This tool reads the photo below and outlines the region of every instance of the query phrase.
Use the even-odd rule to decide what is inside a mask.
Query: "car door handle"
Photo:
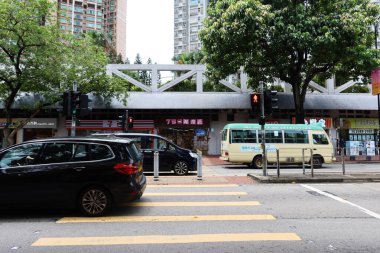
[[[76,170],[74,171],[80,172],[84,169],[86,168],[84,167],[76,167],[72,169]]]

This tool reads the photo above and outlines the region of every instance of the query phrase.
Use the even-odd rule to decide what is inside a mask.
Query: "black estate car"
[[[190,171],[197,171],[197,161],[198,155],[190,150],[182,148],[178,146],[169,140],[162,136],[153,134],[135,133],[98,133],[93,136],[113,136],[127,138],[133,140],[138,148],[142,151],[143,155],[144,165],[144,171],[153,172],[154,166],[154,153],[156,150],[159,154],[159,171],[173,171],[177,175],[186,175]]]
[[[141,197],[146,187],[146,179],[143,173],[141,154],[131,140],[123,138],[79,137],[63,137],[33,140],[14,145],[0,150],[0,208],[29,207],[42,207],[46,206],[59,207],[78,207],[86,216],[100,216],[110,209],[112,205],[134,200]]]

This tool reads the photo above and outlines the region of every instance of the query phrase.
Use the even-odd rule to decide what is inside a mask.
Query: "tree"
[[[108,98],[123,91],[122,81],[108,77],[106,71],[107,58],[103,49],[98,46],[87,36],[82,39],[76,39],[71,35],[63,34],[58,27],[55,17],[56,10],[53,2],[49,0],[1,0],[0,5],[0,99],[3,103],[6,125],[3,132],[8,145],[13,143],[13,137],[16,133],[22,127],[41,110],[62,100],[61,94],[65,91],[71,90],[74,81],[78,82],[78,91],[85,93],[93,92]],[[12,108],[16,103],[25,104],[24,110],[29,113],[29,118],[21,121],[15,129],[8,128],[13,119]],[[120,95],[117,97],[125,100],[126,96]]]
[[[246,72],[256,85],[261,81],[273,83],[273,79],[278,78],[292,85],[297,123],[304,123],[304,103],[306,94],[310,81],[317,76],[321,76],[325,79],[339,71],[350,77],[355,78],[361,75],[369,77],[369,73],[379,62],[373,49],[374,35],[372,28],[379,14],[379,7],[368,0],[337,0],[333,1],[319,0],[288,0],[284,1],[272,0],[214,0],[209,2],[208,15],[200,35],[206,55],[206,60],[212,76],[219,79],[236,72],[242,66]]]
[[[137,71],[138,75],[138,80],[141,82],[146,79],[146,71],[142,70],[138,70],[140,71]],[[140,55],[139,52],[136,56],[134,63],[135,64],[142,64],[142,60]]]
[[[108,35],[103,32],[96,31],[92,31],[82,35],[84,36],[88,34],[95,44],[101,47],[103,47],[107,55],[109,64],[123,64],[122,54],[117,54],[116,50],[112,44],[112,36]]]
[[[145,80],[141,80],[148,86],[151,86],[152,82],[152,73],[150,72],[146,72],[146,78]],[[151,58],[148,58],[147,63],[148,65],[152,64],[152,62]]]
[[[172,60],[177,64],[204,64],[204,53],[201,51],[196,51],[194,52],[185,52],[179,55],[173,57]]]

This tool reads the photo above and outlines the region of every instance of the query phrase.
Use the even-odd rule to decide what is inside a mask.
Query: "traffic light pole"
[[[262,162],[263,172],[263,176],[267,176],[267,159],[265,143],[265,116],[264,107],[265,109],[264,102],[264,85],[262,81],[259,82],[260,86],[261,93],[260,97],[261,96],[260,102],[261,100],[261,118],[260,120],[262,121],[261,128],[261,139],[262,157]]]
[[[72,112],[71,125],[71,136],[76,136],[76,109],[71,108]],[[71,96],[73,92],[77,92],[77,83],[75,80],[73,83],[73,89],[72,93],[71,91],[69,96]],[[74,104],[73,102],[72,104]]]

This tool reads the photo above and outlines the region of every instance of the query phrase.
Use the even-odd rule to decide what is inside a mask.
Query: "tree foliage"
[[[30,112],[30,118],[20,123],[16,129],[4,128],[4,135],[10,144],[16,132],[26,124],[28,120],[38,113],[42,108],[60,101],[62,92],[72,89],[74,81],[78,83],[78,91],[85,93],[93,92],[109,98],[114,95],[125,101],[126,97],[121,80],[111,79],[106,73],[107,58],[104,49],[93,43],[93,39],[86,36],[82,39],[76,39],[71,35],[63,33],[57,25],[55,3],[49,0],[0,0],[0,97],[8,125],[12,122],[12,107],[17,103],[30,98],[24,109]]]
[[[304,113],[303,105],[309,83],[317,76],[326,79],[338,71],[349,77],[368,76],[370,72],[379,62],[373,48],[374,38],[373,27],[379,14],[379,7],[368,0],[284,0],[220,0],[209,2],[208,15],[200,35],[206,55],[206,60],[210,74],[217,79],[224,78],[228,75],[237,72],[241,65],[257,86],[259,81],[272,82],[274,78],[278,78],[292,85],[297,122],[303,123]]]

